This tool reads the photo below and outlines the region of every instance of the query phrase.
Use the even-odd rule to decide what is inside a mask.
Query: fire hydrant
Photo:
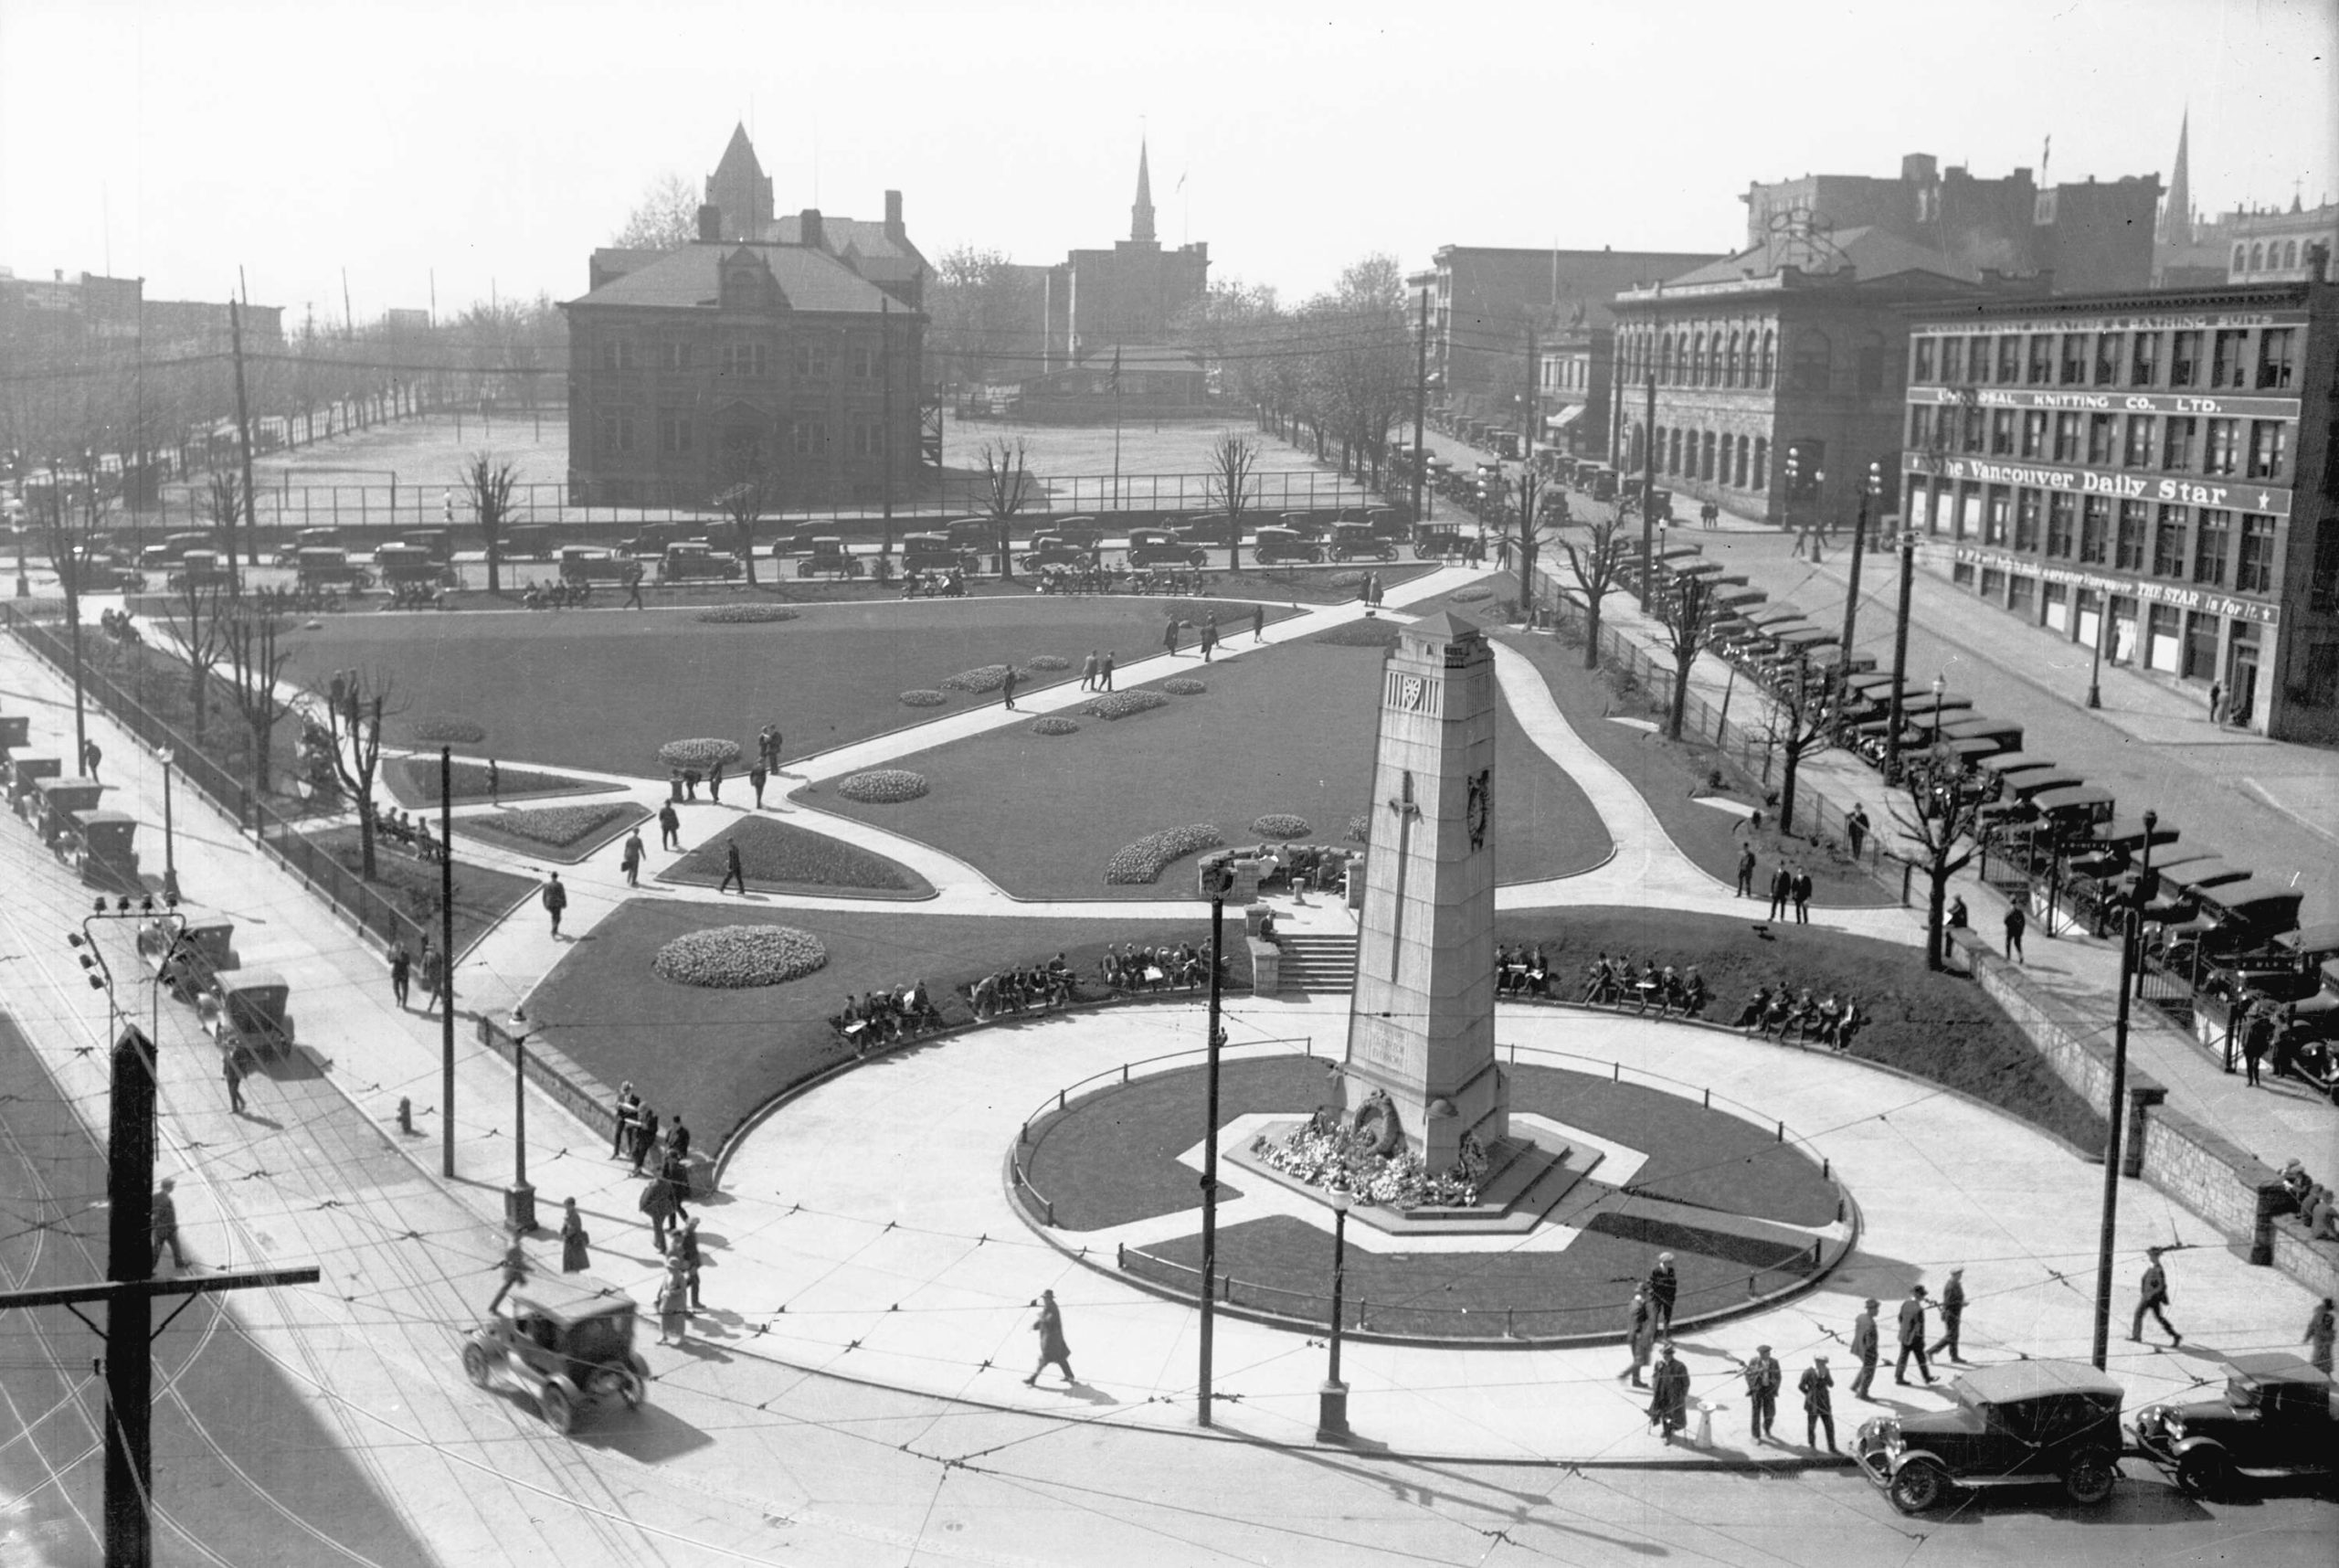
[[[415,1130],[413,1126],[410,1097],[401,1097],[397,1106],[397,1119],[398,1129],[402,1135],[412,1136]]]

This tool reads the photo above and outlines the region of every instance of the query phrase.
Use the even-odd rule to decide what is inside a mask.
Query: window
[[[1980,576],[1979,592],[1985,598],[1995,601],[2004,596],[2006,585],[2006,574],[2000,569],[1984,567]]]
[[[2255,272],[2262,270],[2264,260],[2264,248],[2261,242],[2253,242],[2249,247],[2248,270]]]
[[[2048,502],[2048,517],[2046,552],[2050,557],[2068,558],[2073,554],[2078,498],[2071,492],[2051,492]]]
[[[2234,587],[2238,592],[2270,593],[2274,546],[2276,521],[2272,516],[2246,514],[2241,517],[2241,531]]]
[[[2159,507],[2155,529],[2152,567],[2153,576],[2180,579],[2184,574],[2186,520],[2183,506],[2164,504]]]
[[[692,360],[691,344],[688,341],[668,340],[661,344],[661,366],[667,373],[685,372],[690,368]]]
[[[823,342],[799,342],[795,348],[795,373],[799,378],[816,379],[828,377],[831,370],[830,345]],[[821,427],[823,443],[825,443],[825,427]]]
[[[2106,561],[2109,535],[2111,532],[2111,503],[2108,497],[2092,495],[2085,498],[2082,508],[2080,545],[2080,558],[2082,563],[2101,565]]]
[[[2282,475],[2285,453],[2286,422],[2279,420],[2255,420],[2251,422],[2248,476],[2256,479],[2277,479]]]
[[[2180,612],[2173,606],[2163,604],[2150,605],[2146,644],[2148,663],[2151,668],[2171,675],[2178,674],[2180,665]]]
[[[1932,434],[1934,411],[1930,406],[1915,405],[1909,408],[1908,444],[1912,450],[1923,450],[1930,446]]]
[[[2197,331],[2180,331],[2173,334],[2168,385],[2175,388],[2197,385],[2198,364],[2201,349],[2201,334]]]
[[[2049,426],[2049,416],[2044,411],[2031,410],[2024,413],[2021,451],[2023,457],[2035,459],[2045,455],[2048,432]]]
[[[2059,462],[2077,462],[2080,450],[2081,416],[2071,411],[2055,415],[2054,460]]]
[[[2065,385],[2084,385],[2086,376],[2089,334],[2064,334],[2061,338],[2061,348],[2059,383]]]
[[[1984,450],[1985,425],[1985,411],[1975,405],[1963,408],[1961,449],[1966,452],[1978,453]]]
[[[2306,653],[2302,683],[2290,694],[2302,706],[2324,708],[2339,705],[2339,641],[2325,641],[2309,644]]]
[[[2145,468],[2151,466],[2154,449],[2154,418],[2148,415],[2130,415],[2127,422],[2124,465],[2131,468]]]
[[[2047,385],[2052,382],[2052,359],[2054,340],[2050,334],[2031,334],[2028,338],[2028,366],[2026,380],[2030,385]]]
[[[2145,502],[2123,499],[2119,505],[2114,566],[2120,570],[2141,571],[2143,564],[2144,543],[2149,526],[2149,507]]]
[[[2028,618],[2034,610],[2037,580],[2027,575],[2016,574],[2009,578],[2007,588],[2007,609],[2012,612]]]
[[[2169,471],[2188,471],[2192,469],[2195,438],[2198,420],[2191,416],[2169,416],[2163,419],[2164,429],[2162,468]]]
[[[2007,334],[1997,338],[1995,381],[2006,385],[2016,385],[2021,378],[2021,338],[2018,334]]]
[[[1735,443],[1734,484],[1736,488],[1746,489],[1749,483],[1749,440],[1741,435]]]
[[[635,426],[634,416],[622,413],[605,413],[599,416],[598,454],[603,457],[628,455],[633,450]]]
[[[2327,612],[2339,605],[2339,522],[2326,516],[2318,525],[2310,575],[2308,601],[2310,609]]]
[[[1707,349],[1705,334],[1698,332],[1693,337],[1688,366],[1688,383],[1693,386],[1702,386],[1706,383],[1707,363]]]
[[[2243,355],[2247,334],[2238,330],[2219,330],[2214,333],[2209,386],[2213,388],[2243,387],[2247,384],[2243,373]]]
[[[1682,434],[1679,428],[1670,430],[1667,443],[1667,471],[1677,476],[1681,471],[1681,445]]]
[[[2118,431],[2118,416],[2100,413],[2089,416],[2088,461],[2091,465],[2109,466],[2116,461]]]
[[[2110,386],[2117,383],[2126,344],[2126,334],[2100,334],[2096,342],[2094,381],[2096,386]]]
[[[660,444],[661,455],[675,456],[689,453],[693,449],[693,421],[686,417],[669,415],[661,418],[660,423]]]
[[[2016,437],[2016,411],[2011,409],[1997,409],[1991,412],[1990,450],[1993,455],[2006,456],[2014,455]]]
[[[1948,337],[1941,340],[1940,347],[1942,381],[1953,386],[1964,380],[1964,339],[1958,337]]]
[[[2284,249],[2284,258],[2283,266],[2287,269],[2295,269],[2299,264],[2299,249],[2297,240],[2292,240],[2286,243]]]
[[[868,420],[856,422],[852,428],[852,456],[864,459],[877,459],[884,456],[884,429],[882,421]]]
[[[626,371],[634,367],[632,345],[627,339],[612,338],[604,341],[600,347],[600,368],[605,371]]]
[[[1970,340],[1968,347],[1969,377],[1976,383],[1990,381],[1990,338],[1976,335]]]
[[[2192,578],[2196,583],[2217,586],[2223,583],[2230,536],[2232,513],[2220,509],[2200,510]]]
[[[1773,385],[1775,339],[1773,331],[1766,330],[1762,336],[1760,372],[1760,387],[1768,388]]]
[[[1661,382],[1670,384],[1673,379],[1673,341],[1671,334],[1667,333],[1660,335],[1658,353],[1658,376]]]
[[[850,348],[850,372],[854,377],[862,379],[874,379],[879,374],[880,349],[874,343],[856,343]]]
[[[1733,329],[1729,335],[1726,371],[1726,386],[1735,388],[1741,385],[1741,342],[1740,331]]]
[[[726,376],[759,378],[765,376],[767,370],[766,345],[762,344],[727,343],[723,345],[721,359],[722,372]]]
[[[1716,478],[1717,460],[1716,434],[1709,431],[1702,437],[1702,453],[1699,477],[1709,482]]]
[[[2038,548],[2042,506],[2042,493],[2035,489],[2024,488],[2017,493],[2014,549],[2023,552],[2033,552]]]
[[[2160,338],[2158,334],[2146,332],[2134,334],[2130,375],[2131,386],[2149,387],[2154,384],[2157,377]]]
[[[800,456],[813,456],[825,455],[828,445],[828,428],[824,419],[796,419],[791,426],[792,447],[795,453]]]
[[[1801,392],[1822,394],[1829,391],[1832,345],[1825,334],[1812,328],[1803,328],[1794,334],[1791,345],[1794,355],[1794,388]]]
[[[1985,500],[1984,521],[1984,543],[2004,546],[2006,541],[2008,515],[2011,503],[2011,493],[2006,487],[1995,486],[1988,491]],[[1958,519],[1960,533],[1963,529],[1963,519]]]
[[[1759,436],[1754,439],[1752,485],[1754,490],[1762,491],[1768,489],[1768,471],[1769,450],[1767,439]]]
[[[2239,421],[2232,418],[2211,418],[2207,421],[2205,450],[2202,470],[2204,473],[2217,475],[2232,475],[2239,470]]]
[[[2242,272],[2247,270],[2247,250],[2244,245],[2237,243],[2235,247],[2232,260],[2232,271]]]
[[[2259,389],[2288,388],[2292,385],[2295,328],[2270,328],[2261,332],[2256,385]]]

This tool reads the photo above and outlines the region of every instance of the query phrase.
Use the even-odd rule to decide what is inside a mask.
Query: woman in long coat
[[[660,1288],[657,1303],[661,1317],[661,1345],[682,1346],[687,1330],[689,1282],[687,1271],[677,1258],[671,1261]]]
[[[1673,1346],[1668,1342],[1664,1347],[1662,1356],[1652,1374],[1652,1398],[1648,1411],[1650,1421],[1662,1426],[1665,1443],[1671,1445],[1675,1433],[1686,1425],[1689,1377],[1686,1367],[1676,1358]]]
[[[1035,1384],[1040,1372],[1052,1364],[1060,1367],[1068,1384],[1076,1381],[1069,1363],[1069,1347],[1064,1333],[1061,1313],[1051,1289],[1044,1289],[1032,1329],[1039,1337],[1039,1359],[1032,1373],[1024,1380],[1027,1385]]]
[[[562,1241],[562,1269],[564,1273],[579,1273],[589,1267],[588,1235],[585,1229],[574,1196],[565,1200],[563,1222],[559,1232]]]

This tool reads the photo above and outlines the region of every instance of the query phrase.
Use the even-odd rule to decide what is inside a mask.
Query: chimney
[[[702,242],[719,241],[722,238],[722,220],[721,208],[712,204],[703,204],[697,209],[697,239]]]
[[[887,190],[884,194],[884,229],[888,238],[900,243],[905,238],[902,193],[897,190]]]
[[[799,215],[799,244],[808,248],[825,249],[821,214],[819,208],[804,208]]]
[[[1932,184],[1936,177],[1937,163],[1934,155],[1923,154],[1904,154],[1901,166],[1901,179],[1903,183],[1917,184]]]

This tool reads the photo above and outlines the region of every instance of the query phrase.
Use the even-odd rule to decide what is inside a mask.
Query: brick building
[[[1614,331],[1607,327],[1570,326],[1556,331],[1547,341],[1539,340],[1536,442],[1572,455],[1605,459],[1611,432],[1614,387]]]
[[[1646,387],[1656,382],[1656,471],[1677,495],[1785,524],[1821,515],[1849,524],[1855,514],[1862,473],[1877,461],[1889,480],[1898,466],[1909,306],[2044,291],[2044,280],[2007,280],[1875,229],[1855,229],[1829,235],[1770,232],[1764,245],[1663,283],[1627,291],[1615,298],[1617,395],[1611,460],[1630,473],[1642,471],[1650,428]],[[1799,452],[1800,482],[1790,496],[1783,461],[1789,449]]]
[[[1209,262],[1207,243],[1196,241],[1166,250],[1158,240],[1147,151],[1142,142],[1129,237],[1110,249],[1071,249],[1064,262],[1048,269],[1043,281],[1044,371],[1097,362],[1113,345],[1161,344],[1170,340],[1171,325],[1181,313],[1205,298]]]
[[[2234,724],[2281,739],[2339,743],[2339,288],[2318,281],[1981,303],[1918,314],[1910,334],[1904,464],[1909,525],[1945,545],[1954,582],[2026,621],[2066,635],[2088,652],[2206,691],[2218,683]]]

